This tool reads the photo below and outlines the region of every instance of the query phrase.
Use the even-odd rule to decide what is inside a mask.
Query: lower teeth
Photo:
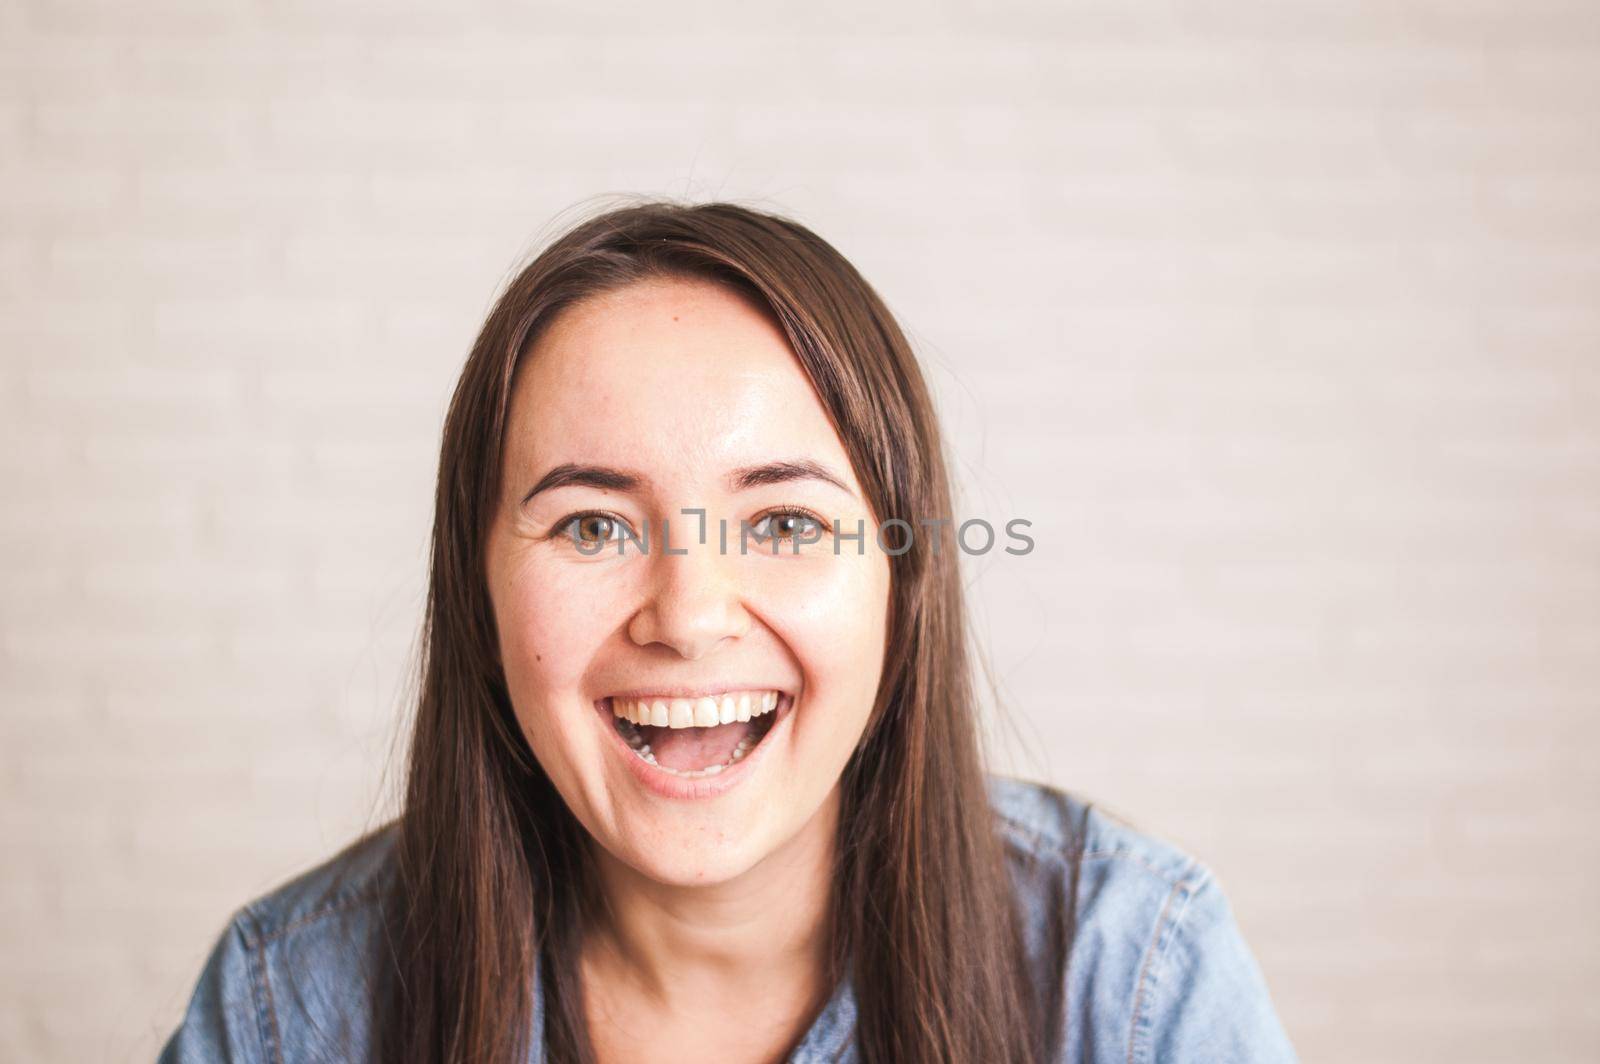
[[[648,744],[644,744],[636,738],[628,743],[635,754],[648,763],[667,773],[686,778],[699,778],[713,776],[744,759],[754,744],[742,739],[727,761],[699,769],[687,770],[675,769],[658,763]]]

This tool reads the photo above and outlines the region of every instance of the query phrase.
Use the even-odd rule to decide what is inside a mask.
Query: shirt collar
[[[788,1059],[788,1064],[829,1064],[846,1061],[855,1030],[857,1013],[852,981],[847,974],[839,983],[825,1005]],[[534,966],[531,988],[532,1015],[526,1064],[545,1064],[545,1003],[541,978],[542,967],[541,963]]]

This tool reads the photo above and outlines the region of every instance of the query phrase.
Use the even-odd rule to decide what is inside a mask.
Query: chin
[[[707,833],[687,830],[654,833],[648,845],[638,840],[627,840],[625,855],[616,854],[640,875],[663,886],[712,886],[736,880],[756,866],[775,847],[775,840],[768,840],[763,832]]]

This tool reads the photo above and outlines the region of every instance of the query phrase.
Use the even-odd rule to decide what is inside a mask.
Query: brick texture
[[[747,5],[545,8],[499,1],[322,4],[291,0],[21,0],[0,8],[0,839],[0,1059],[147,1061],[178,1019],[208,947],[235,906],[330,852],[392,807],[383,769],[405,712],[440,421],[456,371],[498,284],[567,217],[615,192],[733,199],[794,214],[842,247],[904,319],[938,389],[969,516],[1033,521],[1034,554],[968,558],[977,635],[991,664],[999,763],[1071,787],[1201,855],[1219,872],[1304,1059],[1336,1063],[1600,1060],[1600,770],[1600,211],[1600,9],[1588,0],[822,4],[764,14]]]

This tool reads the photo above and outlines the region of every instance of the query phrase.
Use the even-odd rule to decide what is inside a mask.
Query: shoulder
[[[1129,932],[1142,929],[1153,921],[1180,916],[1197,897],[1217,890],[1210,869],[1189,853],[1158,837],[1139,830],[1078,795],[1042,784],[991,776],[989,794],[1026,920],[1075,920],[1081,930]]]
[[[1190,854],[1159,838],[1145,833],[1080,796],[1044,784],[999,776],[989,777],[990,803],[997,817],[1008,852],[1014,860],[1055,865],[1080,860],[1149,878],[1168,887],[1209,877],[1209,870]]]
[[[390,823],[357,839],[335,855],[243,905],[214,944],[183,1019],[163,1050],[161,1064],[227,1059],[236,1061],[325,1059],[333,1052],[342,1059],[359,1059],[367,1046],[378,964],[386,946],[382,907],[394,874],[395,825]]]
[[[263,940],[279,939],[339,917],[344,912],[368,910],[381,899],[393,876],[396,824],[392,822],[352,842],[335,855],[246,904],[241,911]]]
[[[992,776],[990,796],[1017,896],[1025,942],[1038,984],[1048,989],[1062,1060],[1086,1063],[1228,1059],[1238,1061],[1291,1061],[1295,1059],[1273,1009],[1263,977],[1235,921],[1230,905],[1212,869],[1180,847],[1136,828],[1080,796],[1037,783]]]

